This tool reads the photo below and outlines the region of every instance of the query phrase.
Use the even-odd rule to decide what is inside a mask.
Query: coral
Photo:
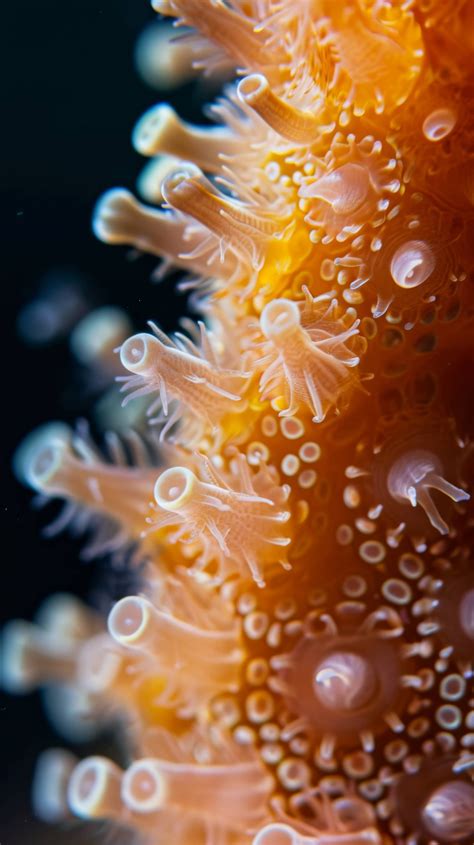
[[[81,760],[57,748],[41,756],[33,787],[34,807],[44,820],[99,819],[152,845],[471,845],[474,840],[474,676],[473,459],[474,215],[473,2],[429,0],[153,0],[155,11],[176,21],[177,40],[167,20],[145,35],[138,65],[157,87],[175,86],[200,70],[232,80],[208,111],[216,126],[188,125],[167,105],[152,106],[134,128],[133,144],[150,161],[138,183],[147,207],[121,187],[105,193],[95,208],[93,226],[98,238],[159,256],[158,279],[175,267],[199,317],[169,337],[155,324],[131,336],[125,319],[114,311],[91,315],[76,330],[72,346],[89,369],[119,378],[124,406],[134,407],[137,433],[126,433],[114,417],[102,451],[85,430],[51,423],[29,437],[15,456],[16,474],[44,500],[62,498],[65,509],[48,533],[67,527],[90,534],[86,554],[119,556],[135,573],[135,590],[111,606],[107,621],[65,595],[46,603],[35,622],[14,621],[4,631],[6,686],[14,693],[45,686],[47,708],[66,738],[88,738],[112,720],[127,749],[119,761],[95,755]]]

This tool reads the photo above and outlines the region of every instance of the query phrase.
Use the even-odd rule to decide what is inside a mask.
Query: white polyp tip
[[[113,639],[122,645],[133,645],[140,637],[146,628],[147,623],[150,615],[150,608],[147,600],[137,596],[128,596],[120,600],[115,604],[110,613],[108,619],[108,626],[109,632]]]
[[[154,496],[156,501],[159,506],[167,510],[174,511],[178,511],[190,498],[197,482],[197,478],[192,471],[184,467],[174,467],[167,470],[160,475],[156,482],[154,490]]]
[[[251,105],[259,98],[261,94],[269,88],[269,84],[266,78],[261,74],[253,74],[246,77],[239,82],[237,89],[238,95],[242,101],[250,105]]]
[[[252,845],[297,845],[299,838],[295,832],[287,824],[274,823],[276,824],[270,824],[257,833],[252,842]]]
[[[161,145],[165,135],[171,127],[171,131],[177,124],[177,118],[173,109],[168,105],[162,103],[151,108],[140,118],[135,127],[132,134],[132,142],[135,149],[143,155],[149,156],[154,155],[161,151]]]
[[[130,226],[130,220],[138,205],[130,191],[120,188],[115,188],[104,193],[95,206],[92,217],[92,228],[96,237],[103,242],[111,244],[120,244],[126,242],[126,234]]]
[[[31,625],[21,620],[11,620],[5,627],[2,633],[2,686],[8,692],[15,694],[32,691],[36,686],[36,681],[28,669],[26,661],[26,653],[31,644]]]
[[[125,773],[122,784],[122,799],[129,809],[135,812],[142,813],[154,812],[162,808],[165,801],[165,786],[164,779],[155,760],[151,759],[146,759],[135,762]]]
[[[109,782],[110,774],[110,764],[108,759],[96,756],[84,759],[76,766],[70,778],[67,793],[68,803],[71,810],[75,815],[85,819],[101,817],[103,810],[104,799]]]
[[[185,40],[177,39],[175,28],[171,22],[151,21],[139,35],[135,45],[134,57],[137,70],[142,79],[150,86],[156,89],[169,91],[169,90],[196,76],[197,70],[193,64],[193,48]]]
[[[169,24],[165,24],[161,22],[151,21],[139,35],[135,45],[134,54],[135,63],[138,73],[145,82],[152,87],[160,89],[167,88],[166,81],[170,79],[170,85],[177,84],[182,76],[186,77],[185,71],[181,69],[179,60],[180,52],[179,45],[176,50],[173,40],[174,28]],[[175,53],[178,57],[177,61]]]
[[[149,354],[151,348],[154,344],[158,343],[153,336],[146,333],[140,333],[129,338],[123,343],[120,349],[120,360],[124,368],[131,372],[139,374],[145,372],[150,365]]]
[[[72,333],[70,340],[71,349],[77,360],[86,365],[92,364],[121,344],[130,333],[131,325],[127,316],[122,309],[112,306],[105,306],[95,310],[81,320]]]
[[[39,756],[35,769],[32,788],[32,802],[35,815],[43,821],[49,823],[57,823],[68,817],[68,808],[66,799],[68,782],[72,772],[77,764],[77,758],[71,753],[62,749],[48,749]]]
[[[47,444],[43,449],[38,451],[31,463],[29,471],[30,483],[36,489],[40,490],[46,486],[48,482],[54,475],[61,465],[62,453],[62,445],[54,444]]]
[[[263,310],[260,319],[260,323],[263,334],[268,338],[272,339],[285,334],[293,329],[300,324],[300,313],[296,303],[286,299],[275,299],[267,304]]]
[[[63,423],[49,423],[31,432],[22,442],[13,457],[13,469],[18,480],[40,492],[59,466],[65,449],[71,438],[71,430]]]
[[[173,194],[181,189],[185,188],[188,182],[192,179],[198,179],[203,176],[200,169],[191,163],[184,163],[167,174],[164,179],[162,185],[162,193],[165,200],[172,205]]]

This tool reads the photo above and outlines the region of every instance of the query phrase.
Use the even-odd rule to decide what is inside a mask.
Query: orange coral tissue
[[[112,718],[127,742],[127,759],[78,758],[56,749],[39,760],[33,791],[35,810],[47,821],[102,820],[152,845],[472,845],[474,840],[474,515],[470,496],[473,479],[474,248],[474,6],[469,0],[153,0],[161,17],[174,19],[177,35],[162,20],[155,66],[161,86],[178,84],[199,69],[231,80],[210,110],[215,127],[185,124],[168,105],[153,106],[139,122],[132,137],[138,151],[151,159],[139,182],[148,207],[123,189],[111,190],[98,201],[92,226],[100,239],[160,256],[160,273],[178,267],[201,318],[169,338],[158,326],[118,341],[124,406],[133,406],[137,431],[124,443],[110,431],[100,451],[85,430],[52,423],[29,437],[14,458],[18,476],[44,497],[65,500],[59,525],[88,531],[88,555],[119,554],[144,562],[134,595],[122,597],[102,620],[70,596],[52,597],[34,622],[12,621],[4,632],[8,689],[23,692],[47,685],[49,707],[65,735],[86,736]]]

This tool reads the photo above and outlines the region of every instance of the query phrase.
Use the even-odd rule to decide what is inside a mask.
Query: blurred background
[[[9,36],[3,51],[6,63],[3,75],[3,154],[2,207],[4,243],[2,261],[2,306],[6,385],[2,385],[3,464],[2,521],[3,552],[2,621],[14,617],[30,619],[43,599],[54,591],[70,591],[94,600],[104,587],[103,567],[79,561],[80,544],[64,534],[51,541],[41,537],[41,530],[52,516],[31,508],[31,494],[17,483],[11,472],[11,454],[23,436],[37,425],[56,418],[72,423],[79,416],[86,416],[95,391],[89,374],[74,361],[67,339],[71,329],[85,313],[103,304],[124,307],[137,331],[151,318],[170,331],[185,308],[183,297],[174,295],[174,279],[155,285],[149,280],[157,262],[149,257],[131,257],[127,248],[104,246],[92,234],[90,220],[96,198],[109,187],[124,186],[133,190],[144,161],[131,149],[130,134],[136,119],[153,103],[169,98],[141,80],[135,66],[134,47],[146,24],[156,18],[146,0],[49,0],[5,3]],[[78,845],[103,840],[96,832],[77,823],[69,829],[53,829],[35,819],[30,806],[30,789],[35,760],[43,748],[68,745],[58,737],[43,715],[39,693],[16,698],[3,695],[0,707],[2,794],[1,845]],[[200,83],[189,83],[172,93],[172,102],[187,119],[199,119],[202,102],[209,94]],[[79,750],[79,756],[106,751],[110,740],[108,736]],[[120,594],[121,584],[110,584],[110,589]]]

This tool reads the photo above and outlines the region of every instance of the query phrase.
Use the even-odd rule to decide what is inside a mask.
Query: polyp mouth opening
[[[288,300],[279,299],[271,302],[264,308],[261,318],[261,325],[263,333],[268,337],[274,337],[282,334],[298,325],[300,321],[299,309],[295,303]]]
[[[32,458],[30,469],[31,480],[37,484],[46,483],[54,474],[59,467],[61,462],[61,447],[57,444],[53,444],[42,447]]]
[[[148,110],[138,122],[134,130],[132,140],[137,151],[145,155],[152,155],[159,151],[156,147],[159,142],[160,136],[172,120],[173,116],[172,109],[165,104],[161,104]]]
[[[106,776],[106,771],[105,767],[100,759],[91,758],[78,764],[71,777],[69,788],[69,802],[74,813],[80,816],[87,818],[94,814],[94,810],[100,803],[105,788]]]
[[[133,810],[137,812],[148,812],[157,810],[163,805],[163,797],[164,787],[163,780],[153,761],[141,761],[131,767],[125,774],[123,786],[123,798],[126,804]]]
[[[145,360],[147,351],[147,339],[142,335],[135,335],[127,340],[121,347],[120,352],[120,356],[121,362],[125,368],[133,372],[139,369]]]
[[[156,483],[154,492],[156,501],[161,507],[171,510],[176,510],[187,500],[190,495],[196,479],[193,473],[189,470],[183,467],[177,467],[166,470],[158,479]]]
[[[243,79],[242,79],[238,86],[238,92],[242,99],[250,104],[258,98],[268,86],[268,83],[264,76],[260,74],[253,74]]]
[[[99,781],[96,765],[89,765],[81,774],[76,786],[77,796],[81,802],[89,802],[91,797],[97,789]]]
[[[180,190],[184,190],[188,187],[192,189],[192,185],[190,183],[192,179],[198,179],[202,174],[198,168],[189,163],[170,172],[165,178],[162,185],[162,192],[165,199],[172,199],[173,194]]]
[[[138,597],[125,597],[118,602],[113,608],[109,616],[108,623],[110,634],[117,641],[123,643],[135,638],[144,627],[146,620],[146,612],[142,600]]]

